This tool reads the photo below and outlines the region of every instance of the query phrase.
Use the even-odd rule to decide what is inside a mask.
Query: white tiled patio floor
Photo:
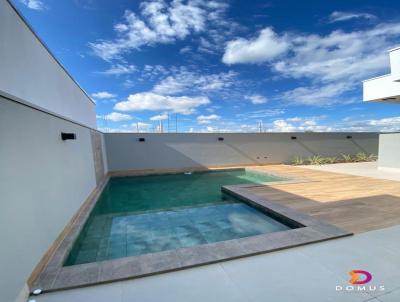
[[[310,165],[302,166],[300,167],[307,168],[322,171],[333,172],[361,176],[383,179],[398,181],[400,181],[400,169],[392,169],[378,168],[378,162],[361,162],[359,163],[349,163],[329,164],[317,166],[315,165]]]
[[[257,302],[274,301],[272,302],[315,301],[321,302],[330,301],[340,302],[353,301],[400,301],[400,225],[349,237],[271,253],[166,274],[90,287],[46,294],[32,298],[39,302],[130,302],[134,301],[147,302],[219,302],[224,301]],[[356,293],[340,292],[335,291],[336,285],[348,285],[348,272],[354,269],[368,270],[374,276],[370,285],[385,285],[385,292]]]

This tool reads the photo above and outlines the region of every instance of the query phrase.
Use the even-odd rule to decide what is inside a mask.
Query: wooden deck
[[[270,165],[272,166],[255,167],[254,169],[306,180],[297,183],[277,184],[251,188],[252,192],[274,201],[295,209],[352,232],[357,233],[378,229],[400,224],[400,182],[394,181],[320,171],[285,165]]]

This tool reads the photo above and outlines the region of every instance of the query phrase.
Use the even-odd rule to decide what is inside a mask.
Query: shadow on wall
[[[145,169],[176,169],[192,167],[205,168],[212,166],[259,165],[278,163],[289,163],[295,156],[308,157],[318,154],[324,156],[336,156],[341,153],[354,154],[361,151],[376,154],[378,149],[378,133],[359,133],[355,134],[341,133],[255,133],[201,134],[159,134],[121,133],[106,133],[105,140],[109,171]],[[141,137],[145,141],[140,141]],[[222,136],[223,140],[219,140]]]

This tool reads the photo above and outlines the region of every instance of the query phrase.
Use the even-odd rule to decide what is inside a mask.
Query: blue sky
[[[179,132],[210,132],[214,131],[245,132],[259,131],[260,122],[264,131],[390,131],[400,129],[400,106],[391,104],[362,103],[362,80],[389,72],[389,59],[386,50],[400,45],[400,3],[395,1],[257,1],[177,0],[173,1],[83,0],[64,1],[54,0],[14,0],[13,2],[63,65],[97,103],[98,129],[110,131],[156,131],[161,120],[166,131],[168,114],[172,122],[177,114]]]

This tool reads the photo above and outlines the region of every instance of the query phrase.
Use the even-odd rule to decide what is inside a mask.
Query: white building
[[[400,47],[398,47],[393,49],[389,50],[391,73],[386,75],[381,76],[366,80],[363,83],[363,101],[385,102],[396,103],[400,103]]]
[[[395,103],[400,104],[400,47],[398,47],[393,49],[389,50],[391,73],[386,75],[366,80],[363,83],[363,100],[376,102]],[[379,168],[388,169],[400,169],[400,161],[398,157],[400,153],[400,133],[390,133],[386,134],[381,134],[379,140]]]

